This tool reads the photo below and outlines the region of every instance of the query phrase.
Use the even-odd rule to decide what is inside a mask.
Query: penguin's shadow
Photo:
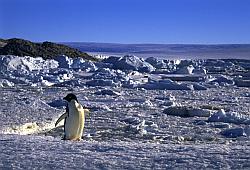
[[[52,129],[39,133],[40,135],[51,136],[56,138],[57,137],[63,137],[64,133],[64,129],[63,125],[59,126],[58,126]]]

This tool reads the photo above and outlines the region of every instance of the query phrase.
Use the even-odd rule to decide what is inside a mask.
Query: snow
[[[242,128],[227,129],[221,132],[221,134],[227,137],[234,138],[242,136],[246,136],[246,135],[243,128],[241,127]]]
[[[250,87],[250,80],[243,80],[237,79],[236,82],[235,82],[238,87]]]
[[[173,107],[166,108],[164,111],[165,114],[170,115],[178,116],[183,117],[195,117],[193,116],[202,117],[209,117],[211,115],[211,111],[207,109],[203,109],[191,107],[171,106]]]
[[[167,64],[162,60],[157,60],[159,59],[152,57],[150,57],[145,60],[147,62],[157,69],[163,69],[167,67]]]
[[[229,77],[224,75],[221,75],[217,77],[210,80],[211,83],[217,83],[221,86],[235,85],[234,84],[234,83],[233,79]]]
[[[7,56],[1,56],[0,59],[0,65],[1,71],[12,71],[17,70],[21,72],[33,71],[45,69],[50,69],[57,68],[59,63],[54,60],[45,60],[40,57],[35,58],[31,57],[18,57],[9,55]]]
[[[96,79],[94,80],[93,80],[86,82],[86,85],[91,86],[108,86],[117,87],[121,85],[118,83],[116,83],[112,80],[97,79]]]
[[[245,124],[250,125],[250,115],[246,115],[240,114],[236,112],[225,112],[224,109],[221,109],[210,117],[209,117],[208,121],[213,122],[223,122],[230,123],[241,124]]]
[[[120,95],[120,93],[109,89],[103,89],[105,90],[100,90],[94,93],[97,95]]]
[[[13,87],[15,84],[5,79],[1,79],[0,82],[0,87]]]
[[[89,62],[78,58],[72,59],[65,56],[61,56],[55,60],[44,60],[40,58],[9,56],[0,56],[0,113],[0,169],[63,169],[184,169],[235,169],[249,169],[250,140],[250,100],[249,87],[241,87],[237,80],[249,81],[249,74],[250,62],[245,61],[244,65],[240,60],[161,60],[154,58],[144,60],[134,56],[116,57],[109,57],[99,62]],[[69,93],[74,93],[85,108],[90,109],[90,114],[86,116],[85,130],[82,141],[78,142],[61,140],[63,133],[63,120],[59,126],[55,128],[55,123],[59,116],[65,112],[65,102],[63,98]],[[194,69],[190,72],[176,74],[177,70],[186,70],[191,64]],[[124,67],[114,68],[115,63],[123,63]]]
[[[182,83],[178,83],[173,81],[169,79],[166,79],[157,81],[152,80],[147,83],[137,87],[143,88],[149,90],[157,90],[155,89],[161,90],[165,90],[163,89],[168,90],[192,90],[193,87],[191,87],[186,84]]]
[[[24,137],[20,136],[16,138],[12,135],[3,135],[0,145],[2,158],[0,162],[0,166],[4,169],[24,169],[34,167],[44,169],[126,169],[176,169],[183,169],[183,167],[190,169],[231,169],[247,169],[249,165],[248,157],[245,156],[249,154],[249,147],[243,144],[242,146],[231,144],[213,144],[209,145],[205,144],[195,145],[169,144],[155,144],[122,142],[105,142],[89,141],[76,143],[68,141],[63,141],[49,137],[45,139],[38,136],[30,136]]]
[[[192,65],[188,65],[190,66],[183,67],[176,71],[176,74],[193,74],[194,67]]]
[[[114,57],[105,59],[104,62],[112,64],[112,68],[114,69],[127,70],[133,70],[143,72],[151,72],[155,70],[155,69],[152,65],[145,61],[144,60],[144,59],[136,57],[137,56],[127,55],[126,56],[118,58],[119,57]]]
[[[70,58],[64,55],[60,56],[59,56],[54,59],[59,63],[59,67],[64,68],[71,68],[71,66],[73,63],[73,59]]]

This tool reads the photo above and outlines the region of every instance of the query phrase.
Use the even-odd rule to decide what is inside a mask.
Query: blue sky
[[[250,43],[250,0],[0,0],[0,38],[10,38],[15,37],[27,39],[34,41],[44,41],[65,42],[69,41],[86,42],[135,43],[164,43],[171,44],[175,43],[179,44],[217,44],[240,43]]]

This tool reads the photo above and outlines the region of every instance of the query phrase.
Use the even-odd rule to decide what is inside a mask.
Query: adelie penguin
[[[84,127],[85,119],[85,112],[89,112],[89,110],[88,109],[84,109],[77,99],[77,98],[74,94],[70,93],[66,97],[62,98],[67,101],[66,112],[62,115],[61,115],[57,121],[56,120],[55,127],[61,120],[65,119],[64,124],[64,135],[63,139],[66,140],[81,140],[82,135]]]

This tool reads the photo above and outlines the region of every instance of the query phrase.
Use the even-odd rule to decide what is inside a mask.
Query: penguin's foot
[[[77,138],[76,141],[81,141],[82,139],[81,138]]]
[[[77,141],[81,141],[83,139],[79,138],[66,138],[66,136],[65,136],[61,139],[64,140],[68,140]]]

